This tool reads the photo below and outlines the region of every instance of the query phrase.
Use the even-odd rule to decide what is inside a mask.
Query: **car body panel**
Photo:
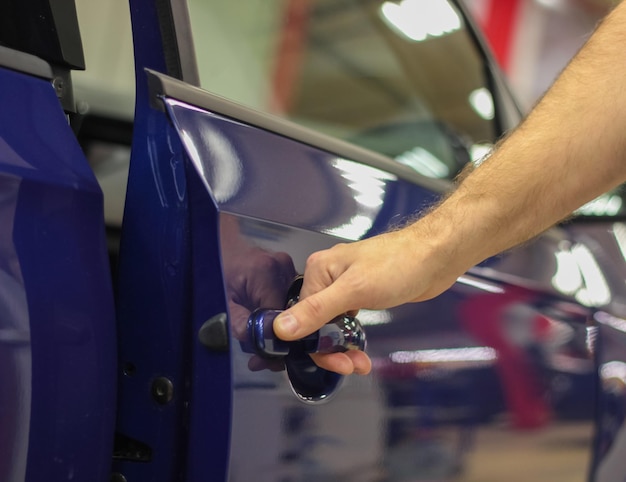
[[[106,480],[112,450],[116,392],[115,373],[115,331],[112,290],[105,245],[101,192],[68,124],[50,81],[0,68],[2,119],[0,143],[1,222],[0,233],[0,334],[0,378],[4,382],[1,396],[0,478],[7,481],[64,480]]]
[[[408,305],[389,311],[363,313],[370,354],[374,360],[374,374],[364,379],[350,378],[340,385],[327,403],[304,405],[295,397],[284,371],[273,372],[275,361],[264,363],[248,353],[245,327],[249,313],[260,308],[282,309],[291,279],[303,269],[308,254],[348,239],[358,239],[386,229],[399,217],[411,215],[416,207],[429,205],[438,194],[398,178],[393,173],[347,159],[181,101],[165,98],[166,109],[187,150],[189,175],[198,176],[220,212],[221,261],[229,309],[233,366],[233,399],[230,480],[277,480],[292,477],[296,480],[376,480],[409,470],[427,475],[433,480],[443,480],[461,467],[468,456],[463,440],[505,414],[512,431],[536,429],[548,432],[563,419],[587,420],[587,443],[591,446],[592,398],[578,395],[594,391],[593,347],[586,345],[589,311],[546,290],[517,286],[483,276],[517,263],[497,259],[461,279],[450,291],[430,302]],[[417,453],[438,449],[445,455],[431,466],[423,460],[413,466],[396,455],[411,448]],[[441,446],[436,434],[444,428],[458,430],[458,442]],[[568,378],[572,399],[549,386],[558,376]],[[566,356],[579,370],[562,372],[549,361]],[[554,346],[558,331],[567,338],[562,346]]]
[[[195,300],[220,303],[220,297],[195,296],[194,270],[205,267],[191,251],[194,241],[190,236],[192,218],[189,201],[190,186],[184,165],[183,148],[166,116],[151,105],[145,68],[168,72],[159,23],[160,7],[150,1],[131,1],[136,66],[137,96],[130,169],[120,249],[117,314],[119,338],[118,355],[120,366],[132,368],[120,377],[116,431],[121,442],[112,470],[131,480],[177,480],[185,473],[200,473],[221,480],[225,479],[230,417],[230,361],[227,353],[214,355],[198,349],[194,334],[207,319],[196,322]],[[223,285],[220,270],[213,270],[212,275],[198,280],[198,289],[207,283],[220,289]],[[202,404],[192,403],[193,392],[201,386],[196,377],[211,393],[210,399]],[[161,400],[157,394],[158,380],[164,380],[171,388],[171,396]],[[189,443],[198,433],[212,435],[207,444]],[[207,357],[214,362],[197,365],[196,356],[203,360]],[[217,306],[210,316],[224,311],[225,307]],[[214,256],[215,250],[207,250],[200,253]],[[190,422],[190,411],[194,412],[194,423]],[[198,203],[194,207],[199,210],[204,204]],[[190,475],[198,480],[203,477]]]
[[[250,354],[244,326],[248,313],[257,308],[282,308],[292,276],[303,271],[307,256],[314,251],[376,234],[435,202],[444,185],[408,174],[403,167],[331,139],[215,97],[191,85],[160,75],[171,70],[161,49],[156,10],[146,2],[132,2],[138,80],[136,125],[121,252],[120,357],[146,369],[121,381],[118,431],[153,448],[150,462],[119,461],[114,468],[129,477],[167,481],[183,474],[186,480],[394,480],[409,477],[419,480],[445,480],[458,472],[476,473],[474,460],[489,456],[490,444],[479,443],[486,433],[506,441],[498,455],[504,460],[529,460],[534,450],[522,446],[530,431],[539,439],[558,438],[572,429],[585,455],[567,470],[585,474],[593,438],[594,353],[592,311],[551,288],[549,275],[560,236],[543,236],[536,246],[487,261],[462,278],[450,291],[432,301],[381,312],[362,312],[375,369],[370,377],[345,379],[324,403],[304,403],[293,393],[288,374],[273,360],[268,364]],[[147,389],[162,374],[172,380],[175,396],[169,404],[157,408]],[[200,334],[207,324],[224,322],[229,338],[228,352],[218,337],[202,341]],[[556,470],[557,460],[536,472]],[[169,460],[155,454],[169,452]]]
[[[0,479],[11,481],[109,480],[113,455],[113,481],[232,481],[528,480],[559,476],[569,480],[615,481],[623,472],[626,365],[624,350],[623,274],[594,242],[608,235],[574,227],[553,229],[527,245],[488,260],[458,279],[452,288],[431,301],[384,310],[359,312],[374,365],[371,375],[338,380],[309,365],[286,372],[282,359],[261,359],[251,346],[246,322],[255,309],[284,309],[288,292],[311,252],[378,234],[429,208],[451,185],[419,175],[383,156],[217,97],[198,88],[185,1],[130,0],[136,63],[137,98],[131,163],[121,244],[115,323],[104,241],[101,193],[70,130],[49,80],[2,69],[0,169],[0,377],[7,389],[0,393]],[[577,284],[573,288],[560,260],[576,258]],[[298,389],[314,377],[317,396],[307,400]],[[498,110],[495,119],[509,118]]]

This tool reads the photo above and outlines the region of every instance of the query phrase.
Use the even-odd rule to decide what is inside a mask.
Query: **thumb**
[[[299,339],[314,332],[337,316],[355,307],[348,307],[344,291],[338,285],[338,281],[330,286],[301,300],[292,307],[280,314],[274,321],[273,328],[276,335],[280,338],[288,341]]]

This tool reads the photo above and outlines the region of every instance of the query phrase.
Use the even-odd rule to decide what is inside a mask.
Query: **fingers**
[[[343,291],[339,280],[327,288],[303,299],[292,307],[281,314],[275,319],[273,325],[275,334],[280,338],[288,341],[299,339],[317,330],[335,317],[349,310],[346,299],[343,295]]]
[[[360,291],[355,287],[359,285],[350,274],[350,257],[345,254],[345,245],[336,245],[333,249],[312,254],[307,261],[300,301],[277,317],[273,324],[274,333],[280,338],[288,341],[300,339],[312,333],[337,316],[346,313],[356,314],[360,304],[358,299]],[[344,375],[370,373],[372,364],[370,359],[363,351],[349,351],[344,353],[322,354],[311,355],[315,363],[322,368]]]
[[[368,355],[364,352],[356,350],[351,350],[343,353],[323,354],[311,354],[313,361],[321,368],[338,373],[342,375],[346,375],[355,374],[364,375],[368,374],[371,370],[372,365],[371,360]]]
[[[232,332],[236,339],[241,340],[245,340],[247,335],[246,333],[248,318],[250,314],[250,310],[229,299],[230,324]]]
[[[344,375],[356,374],[365,375],[371,371],[371,360],[364,352],[358,351],[349,351],[344,353],[324,354],[314,354],[310,355],[315,363],[321,368]],[[272,371],[282,371],[284,368],[284,360],[271,360],[263,359],[257,356],[252,356],[248,362],[248,368],[252,371],[258,371],[268,369]]]
[[[253,355],[248,362],[248,368],[254,372],[269,369],[270,371],[277,372],[284,370],[285,366],[284,360],[280,359],[264,359],[255,355]]]

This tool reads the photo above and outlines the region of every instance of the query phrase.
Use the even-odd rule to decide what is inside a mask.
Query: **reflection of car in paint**
[[[87,54],[93,44],[104,50],[89,58],[86,73],[74,72],[75,99],[67,73],[83,64],[72,12],[55,1],[34,0],[0,6],[0,77],[3,82],[0,143],[0,444],[0,480],[262,480],[504,480],[555,477],[613,480],[623,464],[620,458],[626,373],[624,354],[624,226],[580,221],[555,228],[531,243],[475,267],[438,299],[388,310],[359,312],[374,365],[373,375],[336,380],[308,365],[283,370],[283,360],[249,353],[248,325],[255,309],[283,310],[290,286],[311,252],[380,232],[435,202],[463,164],[479,158],[519,116],[460,6],[438,1],[440,17],[448,23],[434,32],[434,17],[416,33],[398,12],[430,18],[415,2],[274,1],[246,3],[130,0],[137,80],[134,112],[123,67],[133,54],[110,29],[128,23],[128,14],[117,2],[77,3]],[[302,384],[316,393],[308,402],[292,392]],[[544,454],[567,444],[572,450],[553,458]],[[106,254],[113,270],[116,317]],[[86,156],[104,193],[104,220],[99,190]],[[66,109],[80,108],[65,119],[59,99]]]

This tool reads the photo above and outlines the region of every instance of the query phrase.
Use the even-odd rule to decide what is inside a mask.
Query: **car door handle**
[[[362,326],[357,318],[346,314],[336,317],[317,331],[299,340],[291,341],[280,340],[274,333],[273,323],[277,316],[285,310],[273,309],[257,309],[250,314],[247,324],[246,342],[242,342],[243,350],[263,358],[283,361],[293,393],[305,403],[315,403],[327,401],[337,390],[345,377],[317,366],[309,355],[313,353],[333,353],[351,350],[366,350],[366,336]],[[289,308],[299,301],[303,279],[300,275],[292,284],[287,294],[286,308]]]
[[[299,340],[293,341],[285,341],[278,338],[273,332],[273,323],[275,319],[284,310],[258,309],[249,316],[247,328],[249,344],[256,354],[264,358],[285,357],[292,355],[300,356],[303,354],[344,352],[350,350],[365,350],[366,344],[366,337],[358,318],[347,315],[338,316],[315,332]]]

